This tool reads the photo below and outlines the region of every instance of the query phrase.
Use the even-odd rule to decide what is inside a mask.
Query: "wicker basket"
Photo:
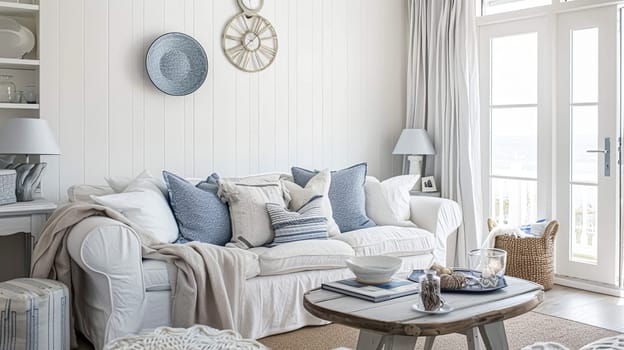
[[[543,286],[545,290],[551,289],[554,283],[554,264],[553,260],[554,252],[554,240],[560,224],[556,221],[552,221],[547,224],[542,237],[518,237],[511,235],[500,235],[495,237],[495,248],[499,248],[508,252],[507,260],[506,275],[520,278],[535,282]],[[492,219],[488,219],[488,227],[490,231],[496,226],[496,221]]]
[[[16,185],[16,170],[2,169],[0,171],[0,205],[15,203],[16,201],[16,191],[15,193]]]

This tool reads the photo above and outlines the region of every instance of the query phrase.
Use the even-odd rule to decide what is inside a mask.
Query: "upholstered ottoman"
[[[64,350],[70,348],[69,309],[69,300],[68,289],[64,284],[51,280],[22,278],[0,283],[0,350],[28,350],[47,349]]]
[[[207,326],[197,325],[186,329],[178,328],[160,327],[150,332],[149,331],[138,335],[122,337],[112,341],[105,346],[103,350],[156,350],[160,349],[179,350],[231,350],[238,349],[242,350],[253,349],[267,349],[265,346],[253,340],[244,339],[236,332],[229,330],[220,331]]]

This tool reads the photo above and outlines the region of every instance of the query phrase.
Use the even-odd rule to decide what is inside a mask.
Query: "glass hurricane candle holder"
[[[506,266],[507,252],[503,250],[494,248],[482,248],[469,251],[468,256],[470,265],[470,269],[474,271],[477,277],[479,282],[483,288],[495,288],[504,275]]]

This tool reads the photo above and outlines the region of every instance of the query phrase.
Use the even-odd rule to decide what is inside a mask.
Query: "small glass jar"
[[[24,87],[24,95],[25,103],[32,104],[36,104],[37,102],[37,88],[33,85],[27,85],[25,86]]]
[[[421,308],[426,311],[437,311],[441,309],[444,304],[443,299],[441,295],[440,278],[434,270],[426,270],[424,275],[420,276],[419,281],[420,286],[419,303]]]
[[[0,103],[11,103],[15,102],[17,96],[16,93],[16,87],[12,80],[13,76],[9,75],[0,75]]]

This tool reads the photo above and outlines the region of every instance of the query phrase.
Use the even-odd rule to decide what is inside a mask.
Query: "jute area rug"
[[[609,330],[534,312],[530,313],[505,321],[506,330],[509,343],[511,349],[519,349],[525,346],[530,345],[538,341],[552,341],[560,343],[571,349],[578,349],[584,345],[600,338],[617,335],[618,333]],[[327,326],[308,327],[288,333],[267,337],[258,341],[275,350],[318,350],[333,349],[341,346],[355,349],[359,330],[336,324],[325,325]],[[436,337],[434,349],[442,350],[467,349],[465,337],[457,334]],[[416,349],[423,349],[424,339],[419,338]]]

